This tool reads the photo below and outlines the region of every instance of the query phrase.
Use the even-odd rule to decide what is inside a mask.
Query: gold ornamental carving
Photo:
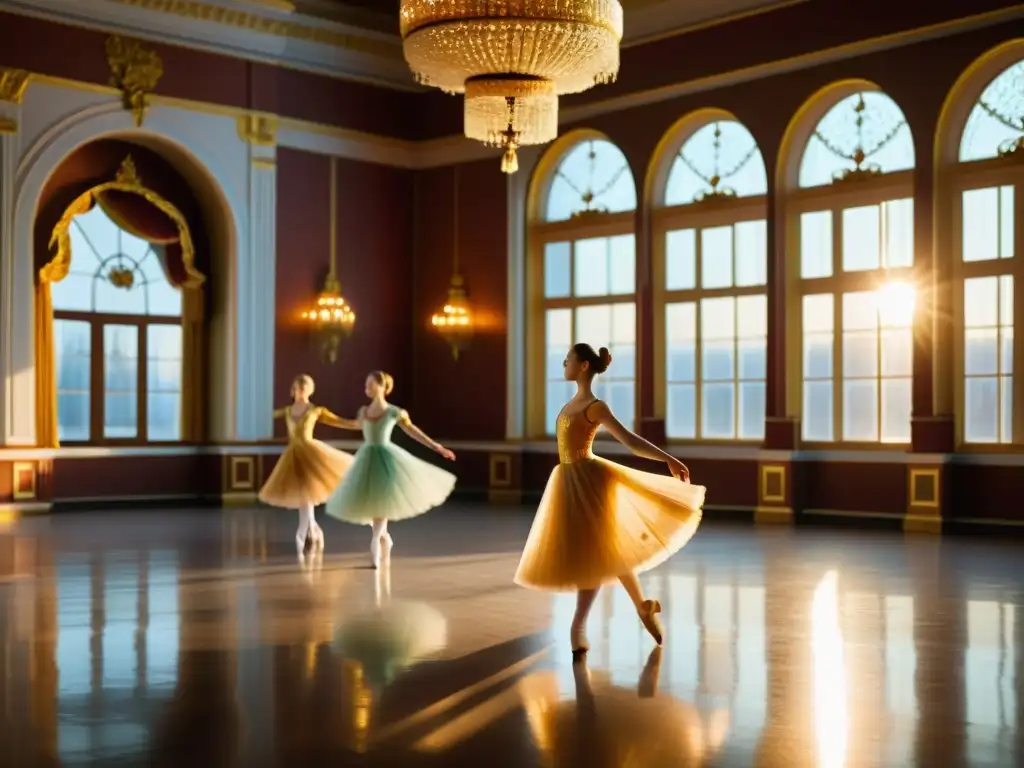
[[[238,117],[238,132],[243,141],[259,146],[275,146],[277,142],[278,119],[274,116],[249,114]]]
[[[20,105],[28,85],[30,73],[28,71],[17,69],[0,69],[0,101]]]
[[[131,111],[137,128],[142,126],[146,110],[149,105],[149,98],[163,74],[163,62],[155,51],[145,49],[136,41],[116,36],[107,38],[106,50],[112,85],[121,91],[125,110]]]

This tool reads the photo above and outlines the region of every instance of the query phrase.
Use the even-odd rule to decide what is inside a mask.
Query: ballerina
[[[683,463],[622,426],[605,403],[595,397],[592,390],[593,376],[604,372],[612,361],[609,351],[603,347],[597,353],[589,344],[574,344],[564,361],[564,378],[577,383],[577,393],[563,408],[555,421],[560,464],[549,477],[514,580],[522,586],[553,591],[578,591],[576,611],[569,634],[574,658],[580,658],[589,648],[585,633],[586,621],[600,586],[618,580],[628,593],[646,630],[661,645],[660,602],[645,597],[636,574],[653,568],[679,550],[697,532],[706,488],[689,484],[689,471]],[[601,425],[636,456],[667,463],[671,477],[634,470],[593,455],[593,438]]]
[[[295,539],[300,556],[309,544],[318,551],[323,549],[324,539],[322,530],[315,520],[315,507],[327,500],[354,460],[352,455],[335,449],[313,438],[314,427],[319,422],[338,428],[356,430],[361,427],[357,421],[340,418],[327,409],[309,401],[316,387],[311,376],[303,374],[294,379],[291,391],[293,405],[274,410],[274,418],[285,418],[288,431],[288,445],[259,493],[259,499],[263,502],[277,507],[299,509],[299,523]]]
[[[386,397],[393,389],[393,378],[382,370],[369,373],[364,389],[371,402],[359,410],[356,422],[362,426],[365,441],[356,454],[352,467],[326,505],[326,514],[345,522],[371,526],[370,562],[375,569],[390,557],[393,541],[387,529],[388,522],[412,518],[442,504],[453,490],[456,478],[450,473],[417,458],[390,440],[396,424],[408,435],[449,461],[455,461],[454,453],[430,438],[412,423],[406,411],[388,403]]]

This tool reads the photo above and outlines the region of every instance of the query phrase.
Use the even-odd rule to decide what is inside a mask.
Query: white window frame
[[[553,309],[574,309],[579,307],[612,304],[632,303],[637,310],[637,282],[632,293],[579,297],[574,296],[546,298],[544,288],[544,257],[547,243],[573,242],[594,238],[606,238],[636,234],[636,210],[618,213],[584,212],[568,220],[553,222],[533,222],[528,225],[527,294],[527,319],[528,361],[526,374],[527,388],[527,436],[535,438],[548,439],[554,436],[546,427],[546,312]],[[638,389],[639,350],[641,332],[638,315],[636,344],[637,354],[633,372],[635,412],[631,417],[638,422],[639,402],[636,396]],[[573,287],[574,259],[570,256],[570,286]],[[619,414],[624,421],[629,421],[629,415]],[[605,340],[591,340],[604,345]]]
[[[671,444],[738,445],[760,445],[764,439],[725,438],[702,438],[702,387],[700,303],[703,299],[768,295],[768,285],[705,289],[700,286],[700,231],[704,229],[767,219],[767,195],[723,199],[713,199],[657,209],[652,215],[654,376],[655,412],[661,420],[667,418],[668,363],[666,357],[667,325],[666,314],[668,304],[691,301],[697,305],[697,328],[695,374],[696,396],[695,402],[697,434],[695,438],[668,438]],[[697,232],[697,258],[694,289],[670,290],[666,288],[667,266],[667,236],[669,232],[694,228]],[[734,383],[739,383],[738,366],[734,372]],[[766,265],[771,246],[769,241],[765,252]],[[766,368],[766,386],[769,372]]]
[[[996,158],[960,163],[951,172],[949,188],[952,217],[950,251],[952,255],[953,294],[952,298],[954,337],[955,424],[957,449],[972,452],[1020,452],[1024,446],[1024,378],[1018,367],[1024,359],[1024,282],[1024,255],[1021,251],[1024,235],[1024,167],[1018,158]],[[964,286],[967,278],[1012,276],[1014,285],[1013,325],[1012,440],[1007,443],[988,443],[966,442],[964,438],[964,421],[966,413],[965,326]],[[1014,186],[1014,254],[1012,258],[972,262],[963,262],[963,194],[969,190]]]
[[[868,271],[844,272],[842,268],[842,213],[845,209],[874,205],[907,198],[914,199],[913,169],[879,175],[875,178],[839,181],[829,185],[799,189],[789,193],[786,201],[787,251],[787,327],[787,379],[797,384],[789,388],[787,399],[791,410],[801,415],[801,444],[810,448],[833,449],[837,446],[861,450],[891,451],[895,448],[908,447],[911,442],[849,441],[843,439],[843,385],[842,295],[846,293],[877,290],[887,283],[900,281],[914,284],[915,267],[899,268],[882,268]],[[833,442],[803,440],[804,343],[803,322],[803,300],[806,295],[831,294],[833,298]],[[802,278],[801,273],[801,215],[819,211],[832,213],[832,276],[823,278]],[[914,220],[917,216],[917,203],[915,199]]]

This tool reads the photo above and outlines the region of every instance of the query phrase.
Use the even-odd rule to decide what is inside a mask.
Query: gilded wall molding
[[[244,114],[237,117],[238,132],[241,139],[246,142],[254,145],[267,147],[276,145],[279,120],[276,116],[263,114]]]
[[[163,74],[163,62],[155,51],[144,49],[139,42],[114,35],[106,40],[106,53],[111,75],[111,84],[120,90],[125,109],[131,111],[137,128],[141,127],[144,121],[146,109],[149,105],[149,94],[152,93]]]
[[[0,101],[20,105],[28,85],[30,74],[28,71],[17,69],[9,69],[5,68],[0,70]]]
[[[111,0],[121,4],[153,11],[158,11],[201,22],[217,24],[273,36],[319,44],[386,58],[401,58],[402,46],[397,37],[392,41],[377,39],[325,28],[314,27],[291,21],[228,8],[194,0]]]

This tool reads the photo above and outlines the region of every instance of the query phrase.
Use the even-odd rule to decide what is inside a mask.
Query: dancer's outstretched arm
[[[398,423],[405,433],[421,444],[437,453],[447,460],[451,461],[455,461],[455,454],[450,450],[433,440],[414,424],[406,411],[402,410],[399,413]]]
[[[586,416],[591,422],[600,424],[617,440],[629,449],[634,455],[651,460],[665,462],[673,476],[685,481],[689,481],[689,470],[681,461],[658,448],[648,441],[628,429],[618,421],[605,402],[598,401],[587,408]]]
[[[321,406],[318,416],[318,421],[332,427],[350,430],[361,430],[361,423],[357,420],[343,418],[336,415],[328,409]]]
[[[288,407],[284,407],[282,408],[278,408],[273,411],[273,419],[281,418],[285,417],[288,411]]]

